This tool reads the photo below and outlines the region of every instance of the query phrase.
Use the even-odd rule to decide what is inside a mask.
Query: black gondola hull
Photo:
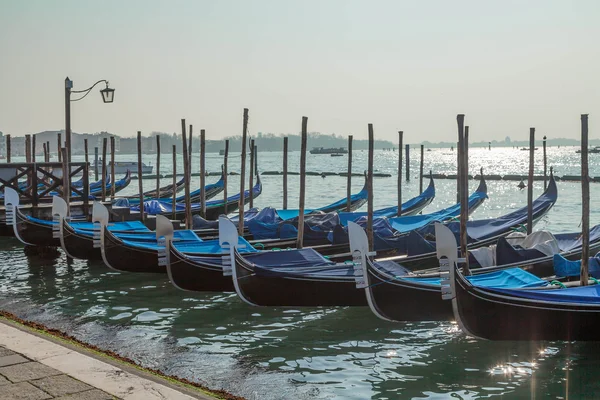
[[[300,307],[341,306],[367,306],[366,298],[363,292],[356,289],[354,278],[345,280],[329,279],[315,279],[259,276],[253,273],[251,263],[244,259],[239,253],[235,252],[235,264],[238,287],[245,300],[259,306]]]
[[[158,254],[157,250],[151,249],[145,249],[128,245],[115,236],[105,227],[104,230],[104,239],[103,258],[106,264],[113,269],[124,272],[161,273],[166,273],[166,266],[158,266]]]
[[[220,264],[212,264],[208,263],[204,264],[197,263],[187,257],[174,249],[171,243],[169,247],[169,261],[168,270],[169,278],[174,286],[182,290],[202,292],[231,292],[235,290],[233,284],[232,277],[223,275],[223,270]],[[215,261],[220,261],[220,259],[215,258]],[[210,261],[209,257],[206,261]]]

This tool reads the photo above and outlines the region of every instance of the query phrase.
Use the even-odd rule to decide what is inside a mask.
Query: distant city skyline
[[[554,0],[483,2],[473,0],[454,2],[363,1],[345,0],[290,2],[260,0],[219,2],[183,0],[173,3],[154,0],[83,2],[72,0],[0,0],[0,51],[3,72],[0,76],[0,131],[16,136],[64,128],[64,78],[70,76],[76,90],[85,89],[99,79],[107,79],[116,91],[114,104],[103,104],[96,89],[82,101],[72,103],[72,131],[77,132],[113,132],[125,138],[152,131],[179,132],[181,117],[196,130],[204,128],[210,141],[241,134],[243,107],[250,108],[249,132],[299,133],[302,116],[308,116],[308,130],[366,139],[368,122],[374,124],[375,138],[395,142],[398,130],[404,130],[406,143],[456,141],[456,114],[465,112],[472,142],[500,141],[509,135],[513,141],[527,140],[530,126],[536,127],[538,137],[579,139],[580,113],[590,113],[590,139],[600,138],[595,118],[600,119],[600,55],[596,42],[600,34],[600,2],[589,0],[569,2]]]

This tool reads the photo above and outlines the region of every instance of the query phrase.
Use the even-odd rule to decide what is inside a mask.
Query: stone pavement
[[[5,399],[28,399],[33,400],[58,399],[113,400],[115,397],[45,365],[31,360],[18,353],[12,351],[0,346],[0,398]]]
[[[137,400],[190,400],[199,399],[210,400],[216,398],[202,392],[179,385],[137,369],[132,366],[95,354],[87,350],[33,331],[2,318],[0,322],[0,400],[21,399],[40,400],[45,399],[98,400],[110,399]]]

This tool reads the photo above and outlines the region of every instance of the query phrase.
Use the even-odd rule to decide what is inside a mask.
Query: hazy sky
[[[472,141],[502,139],[508,134],[513,139],[527,139],[530,125],[536,127],[540,136],[578,138],[580,113],[590,113],[590,137],[599,138],[600,102],[600,1],[413,1],[286,0],[220,1],[162,1],[0,0],[0,131],[14,135],[64,128],[64,77],[73,78],[75,89],[84,89],[99,79],[108,79],[116,90],[114,104],[104,105],[96,89],[84,101],[72,103],[72,129],[79,133],[105,130],[127,136],[153,131],[180,132],[180,118],[186,118],[197,129],[206,128],[208,140],[241,133],[243,107],[250,108],[250,132],[292,133],[300,130],[302,115],[308,116],[309,131],[367,137],[367,123],[373,122],[376,138],[396,140],[398,130],[405,130],[405,142],[456,140],[456,113],[465,113]]]

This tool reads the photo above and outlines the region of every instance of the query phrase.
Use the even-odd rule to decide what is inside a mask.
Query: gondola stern
[[[369,245],[365,230],[359,225],[351,221],[348,224],[348,230],[350,247],[354,269],[355,280],[357,289],[364,289],[368,305],[373,314],[379,318],[386,321],[394,321],[380,313],[373,294],[369,277],[368,262],[368,257],[377,254],[374,252],[369,252]]]
[[[448,300],[452,302],[452,308],[455,320],[460,329],[469,336],[480,338],[471,332],[461,317],[461,312],[456,287],[460,272],[458,268],[459,259],[457,253],[457,244],[455,236],[448,227],[440,223],[435,223],[436,247],[436,254],[438,258],[440,267],[439,267],[441,282],[441,295],[443,300]],[[463,283],[470,284],[466,279],[462,279]]]

